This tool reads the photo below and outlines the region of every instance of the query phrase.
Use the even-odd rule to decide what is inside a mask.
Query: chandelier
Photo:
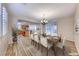
[[[41,20],[41,24],[45,25],[46,24],[49,22],[44,18]]]

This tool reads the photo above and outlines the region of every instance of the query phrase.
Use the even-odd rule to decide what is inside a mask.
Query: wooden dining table
[[[56,43],[60,42],[61,38],[57,36],[52,36],[48,38],[48,42],[52,44],[56,44]]]
[[[48,43],[53,45],[53,50],[55,55],[56,55],[56,51],[55,47],[57,43],[61,41],[61,38],[58,36],[50,36],[48,39]]]

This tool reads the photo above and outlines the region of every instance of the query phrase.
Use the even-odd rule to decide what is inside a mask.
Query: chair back
[[[34,34],[30,34],[31,41],[32,40],[34,39]]]
[[[48,44],[47,37],[45,37],[41,36],[40,39],[41,46],[42,44],[44,47],[48,47]]]
[[[38,34],[34,34],[34,42],[35,40],[38,44],[39,42],[39,35]]]
[[[59,48],[63,48],[63,47],[65,44],[65,39],[60,39],[62,40],[58,42],[56,46],[61,47]]]

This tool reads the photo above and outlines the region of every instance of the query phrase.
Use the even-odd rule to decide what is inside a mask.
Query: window
[[[0,38],[1,36],[1,2],[0,4]]]
[[[21,28],[21,22],[19,22],[17,23],[18,29],[19,31]]]
[[[46,27],[46,34],[49,35],[56,36],[57,34],[57,24],[52,23],[54,24],[49,23],[51,24],[47,24]]]
[[[34,24],[30,25],[29,26],[29,30],[32,30],[34,32],[38,30],[39,26],[40,25]]]
[[[7,33],[8,29],[8,20],[6,8],[1,5],[3,4],[0,4],[0,36],[3,36]]]
[[[8,20],[6,8],[3,7],[2,10],[2,35],[5,35],[7,33],[8,29]]]

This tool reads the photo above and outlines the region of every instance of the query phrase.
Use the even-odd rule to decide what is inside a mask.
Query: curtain
[[[2,35],[5,35],[7,33],[8,29],[8,21],[7,12],[5,7],[2,7]]]
[[[0,4],[0,38],[1,36],[1,2]]]

